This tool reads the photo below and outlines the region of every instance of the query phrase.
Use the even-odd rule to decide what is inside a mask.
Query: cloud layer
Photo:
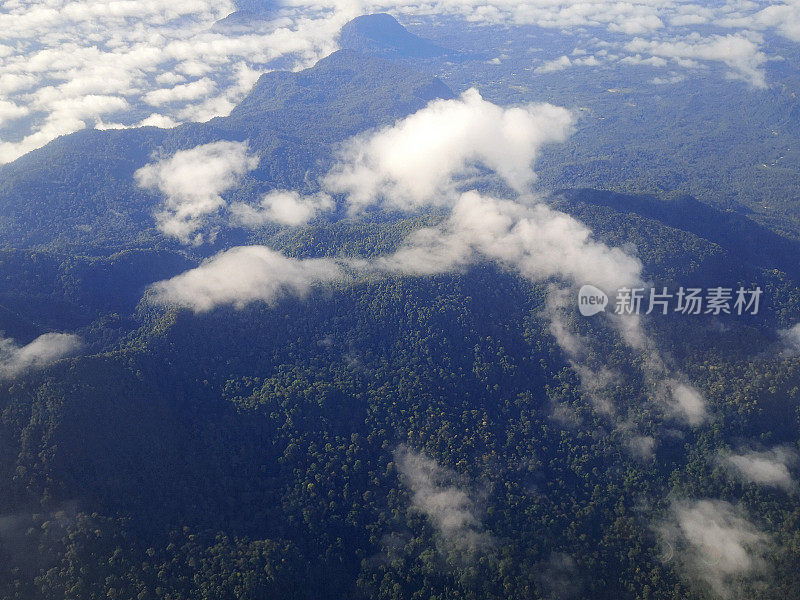
[[[186,121],[203,121],[229,113],[262,73],[277,66],[304,67],[335,50],[340,26],[360,14],[386,11],[412,18],[429,18],[438,15],[458,16],[469,24],[500,25],[533,25],[603,43],[600,53],[590,57],[549,56],[536,66],[542,72],[579,65],[624,64],[633,63],[691,69],[714,63],[725,64],[730,74],[760,88],[766,84],[763,66],[768,57],[763,49],[762,33],[773,32],[795,42],[800,41],[800,7],[795,0],[768,4],[725,1],[712,6],[672,1],[634,0],[623,2],[608,0],[556,2],[549,0],[434,0],[430,2],[365,0],[288,0],[253,27],[214,27],[214,23],[235,10],[233,2],[151,0],[104,2],[93,0],[7,0],[0,11],[0,30],[5,33],[0,50],[0,163],[9,162],[59,136],[88,127],[127,127],[145,124],[167,127]]]
[[[13,104],[26,107],[26,113],[6,106],[5,120],[32,117],[8,132],[0,132],[0,163],[8,162],[62,135],[88,127],[118,127],[148,124],[167,127],[181,121],[203,121],[229,113],[274,59],[288,56],[296,66],[308,66],[337,48],[334,41],[339,28],[354,14],[344,8],[335,11],[310,8],[279,11],[271,22],[257,31],[224,32],[212,29],[213,23],[234,11],[234,2],[146,0],[141,1],[53,0],[47,2],[12,0],[4,2],[0,11],[0,31],[4,32],[0,53],[0,96]]]

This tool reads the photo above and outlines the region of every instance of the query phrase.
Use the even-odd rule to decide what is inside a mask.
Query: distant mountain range
[[[263,28],[270,22],[271,13],[255,12],[248,10],[240,10],[234,12],[222,19],[216,22],[211,28],[213,32],[228,34],[245,34],[254,32]]]
[[[262,75],[248,96],[227,117],[165,129],[151,127],[108,131],[86,130],[61,138],[0,168],[0,243],[8,248],[41,248],[49,251],[90,253],[107,256],[132,248],[179,249],[156,230],[153,215],[159,199],[135,186],[133,174],[157,154],[167,154],[220,140],[245,141],[262,157],[259,166],[247,176],[246,193],[254,196],[273,188],[307,189],[329,168],[335,146],[362,131],[389,124],[424,107],[430,100],[453,98],[455,94],[439,79],[423,74],[403,63],[345,48],[319,61],[313,68],[298,72],[277,71]],[[629,196],[585,190],[556,193],[561,209],[587,220],[599,234],[614,227],[592,216],[609,212],[657,222],[674,232],[683,231],[720,247],[754,266],[774,265],[795,276],[800,276],[795,267],[796,245],[740,215],[721,212],[688,197],[669,203],[652,196]],[[376,53],[433,53],[445,50],[408,33],[389,15],[372,15],[356,19],[343,28],[342,41]],[[209,254],[238,240],[225,234],[201,251]],[[170,254],[167,262],[186,266]],[[733,269],[728,263],[714,268]]]
[[[283,2],[275,0],[236,0],[235,5],[238,11],[260,14],[268,14],[273,13],[283,7]]]

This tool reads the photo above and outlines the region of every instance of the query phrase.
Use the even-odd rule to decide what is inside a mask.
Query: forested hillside
[[[792,496],[734,482],[715,462],[716,452],[753,435],[772,444],[792,443],[800,426],[797,359],[776,362],[758,357],[761,347],[778,344],[749,328],[718,332],[709,318],[687,328],[676,318],[662,340],[701,382],[715,414],[715,426],[683,434],[654,427],[659,449],[653,459],[641,461],[619,448],[626,437],[593,411],[541,318],[544,290],[486,264],[459,275],[367,282],[248,310],[219,309],[206,315],[101,306],[90,296],[73,300],[74,309],[137,327],[126,337],[96,340],[101,354],[70,360],[5,384],[3,392],[4,472],[5,557],[13,567],[3,578],[6,597],[83,598],[112,593],[120,597],[342,597],[353,594],[400,599],[441,589],[444,597],[560,597],[559,585],[596,598],[634,597],[646,588],[652,598],[684,598],[690,592],[660,558],[664,551],[644,515],[666,507],[641,505],[645,499],[689,492],[743,500],[781,545],[774,559],[777,581],[763,597],[779,597],[798,586],[797,514]],[[622,238],[635,222],[642,254],[652,274],[662,281],[726,275],[779,288],[781,301],[764,318],[778,323],[787,311],[796,315],[797,281],[754,263],[745,268],[714,242],[628,211],[632,197],[610,209],[608,197],[585,191],[570,200],[572,208],[609,238]],[[466,542],[444,538],[412,508],[396,464],[405,446],[435,458],[458,488],[467,490],[482,518]],[[328,225],[284,239],[283,248],[292,255],[319,256],[345,248],[392,247],[392,235],[369,236],[359,228]],[[651,420],[632,382],[616,389],[632,419]],[[110,266],[102,263],[80,286],[104,285]],[[66,272],[61,287],[50,294],[68,294]]]
[[[477,47],[456,52],[409,32],[385,14],[346,24],[339,39],[344,47],[306,70],[265,72],[229,116],[167,128],[88,129],[59,138],[0,169],[0,600],[180,599],[575,600],[791,600],[800,597],[800,507],[797,503],[800,430],[800,244],[787,227],[772,226],[791,202],[756,216],[744,209],[754,198],[713,198],[698,184],[632,187],[645,180],[624,148],[601,161],[572,150],[566,138],[592,134],[570,110],[544,103],[570,93],[570,85],[526,103],[499,104],[497,83],[485,79],[466,90],[460,84],[491,64]],[[615,321],[613,299],[604,316],[581,317],[576,303],[578,287],[607,280],[662,290],[720,287],[763,291],[758,311],[651,315]],[[265,27],[279,6],[242,1],[239,12],[213,24],[220,31]],[[788,168],[774,189],[789,187],[795,173]],[[590,181],[596,188],[550,185]],[[784,96],[774,116],[793,106]]]

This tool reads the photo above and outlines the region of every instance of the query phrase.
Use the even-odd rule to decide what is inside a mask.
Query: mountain
[[[302,72],[272,72],[261,76],[251,92],[229,116],[202,123],[187,124],[170,130],[151,128],[107,131],[85,130],[59,139],[0,168],[0,245],[18,247],[54,244],[65,246],[95,246],[113,251],[161,238],[153,228],[152,213],[156,199],[136,187],[132,176],[156,151],[169,153],[220,140],[249,141],[252,150],[262,155],[261,165],[250,177],[266,186],[292,188],[304,185],[307,173],[323,172],[335,144],[369,128],[386,125],[425,106],[432,99],[454,97],[451,91],[439,80],[383,58],[342,49]]]
[[[464,58],[458,52],[441,47],[430,41],[419,37],[406,30],[395,18],[388,14],[372,14],[358,17],[349,22],[342,28],[339,38],[340,47],[394,59],[407,58],[423,59],[434,58],[442,58],[453,59]]]
[[[270,14],[261,12],[254,12],[247,10],[238,10],[225,17],[215,22],[211,28],[212,32],[230,35],[254,34],[264,29],[270,21]]]
[[[661,560],[647,521],[620,517],[621,498],[632,504],[642,490],[659,498],[680,484],[693,489],[702,470],[702,490],[743,488],[684,447],[704,449],[717,437],[731,439],[755,431],[783,444],[797,427],[798,366],[786,363],[765,372],[750,356],[770,342],[765,334],[743,326],[727,332],[702,316],[684,323],[674,349],[685,367],[704,374],[720,424],[710,431],[658,432],[658,464],[628,456],[596,416],[551,335],[543,315],[546,284],[533,285],[493,265],[476,265],[462,273],[353,282],[310,297],[195,315],[186,311],[140,316],[123,342],[0,384],[0,515],[0,560],[0,597],[18,600],[133,598],[315,599],[429,597],[430,590],[454,590],[450,598],[554,598],[531,574],[549,569],[555,549],[568,549],[580,564],[592,598],[631,598],[642,580],[652,583],[657,598],[693,598]],[[552,199],[592,224],[601,238],[636,242],[648,274],[682,281],[708,266],[743,276],[734,250],[663,222],[680,220],[688,202],[673,204],[654,198],[584,190]],[[465,498],[474,480],[486,529],[486,558],[467,563],[416,510],[399,471],[397,447],[412,443],[442,455],[451,497]],[[408,222],[379,227],[342,221],[273,237],[273,246],[292,255],[325,256],[353,243],[387,247]],[[104,263],[62,270],[39,254],[37,262],[0,261],[4,285],[20,290],[25,274],[33,290],[79,272],[60,293],[73,298],[76,289],[120,285],[119,277],[103,277]],[[795,518],[795,498],[752,486],[748,502],[767,504],[779,520]],[[799,583],[796,557],[782,557],[781,579],[790,590]],[[693,356],[691,350],[708,337],[736,352]],[[624,380],[616,391],[633,415],[643,401]],[[571,424],[554,411],[560,406],[575,413]],[[735,229],[713,233],[718,240],[734,238]],[[608,341],[609,360],[624,360]],[[707,218],[726,223],[713,211]],[[513,559],[516,568],[498,566]]]
[[[800,253],[800,242],[780,235],[740,213],[717,209],[701,202],[691,196],[683,194],[666,199],[646,194],[625,194],[588,189],[562,190],[554,194],[555,206],[568,212],[574,212],[578,218],[592,225],[600,214],[615,215],[615,220],[630,215],[703,239],[725,251],[730,257],[731,265],[741,269],[747,266],[755,268],[777,268],[795,279],[800,281],[800,264],[796,258]],[[600,232],[604,229],[598,222]]]
[[[324,148],[368,129],[389,123],[418,110],[434,99],[455,97],[453,92],[439,80],[384,58],[370,56],[351,50],[341,50],[321,60],[312,68],[299,73],[273,72],[262,76],[248,96],[234,109],[229,117],[212,121],[208,125],[219,131],[227,130],[247,133],[259,149],[265,145],[258,141],[276,133],[283,139],[291,137]]]
[[[211,29],[214,32],[229,35],[249,35],[256,34],[262,31],[268,26],[269,22],[275,19],[283,6],[282,2],[270,0],[236,0],[235,5],[235,11],[214,23]]]
[[[229,116],[170,129],[88,130],[64,137],[0,169],[0,329],[22,346],[45,332],[74,332],[85,343],[79,354],[34,369],[13,371],[14,343],[0,337],[0,600],[157,600],[530,599],[654,600],[739,598],[738,587],[721,596],[688,583],[674,557],[699,549],[659,542],[664,515],[685,509],[678,499],[732,503],[701,541],[721,537],[726,549],[695,554],[703,573],[722,562],[722,576],[738,586],[747,546],[770,546],[770,585],[743,592],[741,599],[794,600],[800,587],[797,494],[734,477],[722,464],[726,456],[756,440],[793,456],[800,430],[800,359],[784,353],[779,330],[794,324],[800,311],[800,246],[741,215],[680,195],[625,194],[590,188],[560,190],[543,201],[587,224],[596,239],[636,254],[653,286],[759,286],[769,292],[758,316],[657,315],[642,321],[653,343],[634,350],[615,329],[565,309],[562,323],[552,316],[553,280],[527,279],[500,263],[480,261],[436,276],[358,274],[310,293],[200,312],[141,302],[148,285],[198,266],[204,257],[241,240],[228,230],[203,249],[179,246],[155,231],[152,214],[158,199],[135,188],[132,174],[154,156],[220,140],[246,140],[262,159],[237,194],[256,194],[273,187],[302,188],[328,169],[338,143],[371,128],[380,127],[453,93],[442,82],[383,56],[408,57],[419,44],[378,15],[365,20],[379,31],[359,51],[345,48],[304,71],[265,73]],[[305,228],[264,227],[250,238],[292,258],[387,255],[421,228],[441,223],[441,212],[402,217],[392,214],[315,221]],[[661,392],[641,364],[668,363],[702,389],[710,423],[684,427],[654,401]],[[693,534],[703,518],[679,519],[673,525]],[[235,288],[240,277],[232,270],[213,283]],[[520,236],[542,235],[533,225],[517,228]],[[765,531],[762,538],[740,511]]]
[[[252,151],[261,154],[260,166],[249,174],[248,185],[254,195],[267,188],[297,188],[327,170],[333,148],[342,141],[366,129],[391,123],[425,106],[433,98],[453,98],[452,92],[440,81],[390,61],[342,49],[302,72],[272,72],[262,76],[249,94],[230,116],[198,124],[188,124],[169,130],[150,127],[125,130],[86,130],[58,139],[0,169],[0,282],[0,331],[25,341],[52,330],[80,331],[86,338],[97,339],[92,323],[108,314],[130,315],[148,284],[172,276],[196,264],[179,245],[163,238],[155,226],[153,213],[160,199],[137,188],[132,174],[159,153],[168,153],[219,140],[248,140]],[[223,232],[217,243],[233,245],[235,232]],[[125,316],[118,326],[103,326],[109,331],[130,328]],[[200,252],[214,253],[220,246],[210,245]]]

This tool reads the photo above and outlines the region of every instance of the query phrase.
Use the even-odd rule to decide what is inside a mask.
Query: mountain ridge
[[[173,129],[141,128],[102,131],[89,129],[65,136],[0,168],[0,209],[5,217],[0,222],[0,244],[19,247],[56,243],[64,245],[84,244],[119,247],[157,239],[151,216],[155,199],[135,186],[133,172],[147,163],[155,152],[170,153],[221,140],[249,141],[252,150],[262,155],[262,164],[250,177],[273,187],[296,188],[304,185],[307,172],[331,159],[334,145],[362,131],[391,123],[424,107],[432,98],[453,98],[453,93],[442,82],[393,61],[343,49],[319,61],[314,67],[296,73],[275,72],[262,75],[248,96],[226,117],[219,117],[205,123],[188,123]],[[100,240],[89,232],[103,232]]]

